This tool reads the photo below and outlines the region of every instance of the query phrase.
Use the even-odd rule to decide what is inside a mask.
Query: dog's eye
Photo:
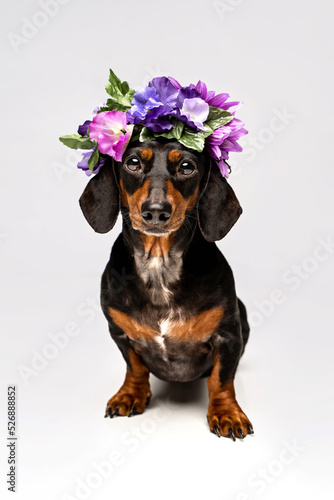
[[[195,170],[195,166],[191,163],[187,161],[183,161],[180,166],[179,171],[182,175],[191,175]]]
[[[134,157],[133,157],[126,160],[125,165],[129,171],[130,170],[132,172],[138,171],[140,168],[140,162],[138,158]]]

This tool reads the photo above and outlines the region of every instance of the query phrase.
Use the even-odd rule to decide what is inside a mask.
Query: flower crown
[[[229,167],[226,161],[229,157],[229,152],[239,152],[243,149],[236,141],[248,133],[243,122],[233,116],[243,102],[235,101],[228,102],[229,94],[225,93],[216,95],[214,91],[208,91],[206,85],[202,82],[183,87],[172,77],[155,77],[145,88],[136,91],[129,88],[128,82],[123,82],[110,70],[109,82],[106,86],[106,90],[110,97],[104,105],[95,109],[93,120],[86,120],[78,129],[78,133],[60,137],[60,141],[70,148],[83,150],[83,157],[77,166],[88,175],[97,174],[109,155],[119,162],[130,141],[138,140],[142,142],[160,137],[176,140],[188,148],[201,152],[205,150],[216,162],[223,176],[229,177]]]

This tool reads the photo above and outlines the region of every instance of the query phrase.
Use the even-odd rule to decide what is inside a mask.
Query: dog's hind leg
[[[249,337],[250,329],[247,317],[247,313],[246,308],[242,301],[238,298],[238,305],[239,309],[241,326],[242,329],[243,347],[241,355],[243,353]]]

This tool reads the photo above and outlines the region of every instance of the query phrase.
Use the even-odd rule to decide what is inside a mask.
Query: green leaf
[[[132,143],[136,141],[140,141],[140,135],[142,131],[143,127],[141,124],[136,124],[134,126],[130,140],[131,144]]]
[[[94,167],[99,160],[100,153],[98,147],[96,147],[88,161],[88,166],[89,168],[93,173]]]
[[[132,134],[130,140],[130,142],[140,141],[140,137],[142,130],[143,127],[140,125],[135,125],[133,129]]]
[[[96,141],[94,141],[88,137],[83,137],[79,134],[77,133],[69,135],[63,136],[62,135],[59,139],[63,144],[72,149],[91,149],[95,147],[96,145]]]
[[[233,115],[227,111],[217,107],[214,107],[210,106],[210,107],[209,113],[207,121],[203,125],[208,126],[213,130],[215,130],[220,127],[227,124],[228,123],[233,119]]]
[[[209,111],[208,120],[216,119],[220,117],[230,117],[230,121],[233,117],[233,115],[229,112],[225,110],[218,107],[210,106],[209,107]]]
[[[112,111],[112,110],[125,112],[129,109],[129,105],[120,104],[119,102],[115,101],[110,98],[110,99],[107,100],[106,105],[105,107],[101,107],[100,110],[101,111]]]
[[[179,141],[179,140],[182,135],[185,125],[185,123],[178,120],[172,119],[171,118],[170,122],[174,125],[172,129],[162,133],[155,133],[154,136],[157,137],[164,137],[168,139],[175,139]]]
[[[198,131],[200,132],[193,131],[189,129],[186,129],[179,140],[180,143],[189,148],[201,152],[203,151],[205,144],[205,138],[212,134],[212,130],[208,131]]]
[[[110,69],[109,80],[105,88],[107,92],[111,97],[107,102],[108,109],[111,110],[121,111],[125,111],[131,107],[131,101],[135,92],[135,90],[129,88],[128,82],[123,82],[116,76],[114,72]]]
[[[114,72],[110,69],[109,74],[109,83],[107,83],[105,88],[106,88],[107,93],[111,95],[112,97],[116,97],[118,95],[122,97],[123,96],[122,83],[120,79],[116,76]]]
[[[185,125],[185,123],[180,121],[176,120],[173,129],[174,136],[176,140],[179,140],[181,137],[183,133]]]
[[[140,133],[136,134],[137,135],[132,134],[131,137],[130,142],[135,142],[139,140],[140,140]]]
[[[170,130],[168,130],[162,133],[154,133],[154,138],[163,137],[167,139],[175,139],[173,132],[173,128]]]
[[[128,82],[125,81],[121,83],[121,88],[123,95],[126,95],[130,89],[129,86]]]
[[[154,133],[147,128],[148,127],[143,127],[140,134],[139,138],[140,142],[144,142],[150,140],[154,140],[155,138],[155,137]]]
[[[127,92],[126,96],[129,100],[131,105],[131,102],[134,96],[135,92],[135,90],[133,89],[131,89]]]

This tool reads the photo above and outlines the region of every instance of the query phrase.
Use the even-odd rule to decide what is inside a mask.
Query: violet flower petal
[[[198,97],[193,98],[185,98],[183,102],[182,108],[180,111],[180,117],[181,121],[186,121],[187,124],[197,130],[203,130],[204,128],[203,124],[207,119],[209,112],[209,105],[202,99]]]
[[[104,158],[100,158],[96,164],[94,165],[93,172],[89,169],[88,164],[88,162],[94,150],[95,149],[93,149],[88,151],[86,150],[82,150],[83,158],[78,162],[77,166],[78,168],[83,170],[87,176],[91,176],[93,174],[97,174],[101,168],[105,163],[106,160]]]
[[[169,76],[168,79],[171,83],[176,89],[181,89],[181,85],[180,84],[177,80],[172,77]]]
[[[143,89],[135,92],[134,96],[131,102],[131,110],[128,111],[127,116],[131,115],[133,117],[134,123],[139,123],[144,120],[148,112],[152,109],[160,106],[163,104],[159,101],[159,97],[157,91],[154,87],[146,87]]]
[[[91,120],[86,120],[83,124],[78,127],[78,133],[82,136],[87,136],[88,134],[88,129],[91,122]]]
[[[207,100],[208,104],[211,106],[223,108],[225,109],[225,106],[223,106],[229,97],[229,94],[225,93],[220,93],[222,94],[215,95],[215,96],[208,99]]]
[[[179,91],[179,89],[166,77],[158,77],[150,81],[148,85],[150,87],[154,87],[156,90],[159,97],[160,102],[164,105],[168,104],[173,107],[175,104]]]
[[[200,96],[206,101],[207,95],[208,94],[206,84],[203,82],[199,80],[195,87]]]
[[[228,178],[229,176],[229,168],[227,164],[226,164],[224,159],[223,159],[218,162],[217,163],[219,169],[223,177]]]

